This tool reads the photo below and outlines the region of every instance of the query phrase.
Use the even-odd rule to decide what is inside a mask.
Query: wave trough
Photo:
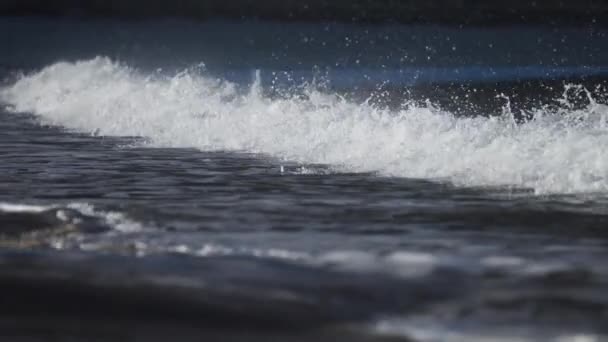
[[[381,108],[368,103],[356,103],[340,96],[311,89],[303,96],[272,98],[263,95],[258,81],[254,83],[249,92],[241,93],[236,85],[192,71],[185,71],[172,76],[145,73],[103,57],[73,63],[61,62],[24,76],[0,90],[0,98],[13,112],[32,112],[45,122],[81,132],[115,136],[139,136],[148,138],[151,146],[174,147],[194,147],[205,151],[234,150],[261,153],[302,163],[321,163],[352,172],[377,172],[382,175],[448,181],[461,186],[502,186],[533,189],[538,194],[608,192],[608,107],[593,101],[584,109],[562,108],[555,113],[540,109],[533,112],[535,118],[523,124],[516,124],[507,110],[502,117],[460,117],[433,107],[408,106],[400,110]]]

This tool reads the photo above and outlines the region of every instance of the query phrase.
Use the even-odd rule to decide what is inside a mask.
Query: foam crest
[[[592,102],[586,108],[578,110],[566,106],[556,114],[538,110],[533,121],[517,125],[510,116],[460,118],[432,107],[408,107],[402,110],[381,109],[367,103],[360,104],[344,99],[337,95],[310,90],[303,96],[291,96],[277,99],[263,96],[258,83],[247,93],[240,92],[233,84],[188,71],[169,77],[158,74],[146,74],[102,57],[90,60],[73,63],[58,63],[21,78],[0,91],[0,100],[17,112],[33,112],[46,122],[78,131],[106,135],[147,137],[153,146],[174,147],[194,147],[204,150],[242,150],[270,155],[298,162],[329,164],[337,169],[359,172],[377,172],[382,175],[449,181],[461,186],[503,186],[531,188],[537,193],[579,193],[608,191],[608,120],[608,107]]]

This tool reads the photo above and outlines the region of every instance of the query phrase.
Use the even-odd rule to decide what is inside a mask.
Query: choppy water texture
[[[0,23],[30,38],[34,27],[49,29],[48,37],[64,37],[59,47],[17,62],[19,53],[36,47],[10,39],[3,61],[6,79],[0,90],[0,224],[2,237],[0,254],[1,336],[27,341],[60,338],[82,340],[164,340],[177,335],[185,339],[330,341],[343,340],[484,341],[601,341],[608,336],[607,257],[608,183],[608,107],[591,92],[575,85],[562,85],[565,95],[554,98],[556,105],[526,108],[527,120],[516,120],[509,103],[498,113],[459,116],[436,105],[410,102],[388,107],[344,96],[344,88],[358,88],[358,63],[379,75],[395,75],[393,82],[405,79],[395,56],[388,56],[386,69],[374,64],[390,47],[391,35],[383,44],[369,43],[386,34],[387,27],[327,26],[318,29],[308,24],[289,24],[283,29],[310,33],[304,38],[343,41],[343,36],[358,37],[356,44],[317,50],[303,61],[334,61],[336,56],[359,56],[325,74],[324,82],[286,81],[276,70],[305,74],[313,67],[296,63],[303,37],[293,41],[297,51],[261,44],[245,63],[246,46],[219,68],[217,44],[206,40],[206,29],[215,25],[229,36],[233,30],[261,40],[275,24],[253,23],[178,24],[77,23],[10,19]],[[494,76],[512,80],[529,71],[534,79],[549,72],[602,75],[601,50],[595,42],[604,32],[569,30],[536,33],[553,43],[563,38],[561,50],[543,50],[527,61],[471,55],[469,45],[458,69],[495,62]],[[185,60],[210,58],[212,64],[177,71],[173,60],[141,61],[140,32],[160,32],[169,25],[174,32],[200,32],[198,46],[183,51]],[[444,28],[398,28],[392,30],[428,43],[430,57],[440,56],[431,43],[453,36],[448,51],[461,51],[457,43],[477,33]],[[108,26],[100,35],[122,37],[124,59],[109,54],[110,41],[84,43],[81,34]],[[426,82],[442,82],[458,73],[433,73],[434,66],[416,64],[417,59],[405,63],[403,70],[419,70]],[[567,39],[581,36],[576,42],[594,53],[571,55]],[[159,44],[144,40],[143,47],[176,44],[158,34]],[[573,92],[586,99],[583,105],[571,103],[567,95]],[[266,62],[262,52],[281,52],[283,57]],[[495,44],[483,31],[478,38],[485,44]],[[371,47],[366,56],[353,53],[362,46]],[[549,61],[553,68],[529,67]],[[501,47],[516,56],[516,47]],[[83,28],[74,34],[65,27]]]

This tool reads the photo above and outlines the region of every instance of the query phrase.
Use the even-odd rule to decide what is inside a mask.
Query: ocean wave
[[[328,164],[335,170],[354,172],[376,172],[381,175],[447,181],[460,186],[501,186],[533,189],[538,194],[608,192],[608,107],[590,99],[590,104],[581,109],[564,103],[557,110],[539,109],[532,111],[532,119],[525,123],[516,123],[507,107],[500,117],[460,117],[432,106],[406,106],[398,110],[352,101],[338,95],[309,88],[303,94],[279,97],[264,96],[259,82],[255,82],[248,91],[243,92],[235,84],[207,76],[196,70],[187,70],[171,76],[145,73],[103,57],[73,63],[61,62],[24,76],[0,90],[0,99],[15,112],[32,112],[45,122],[81,132],[115,136],[139,136],[147,138],[150,146],[175,147],[193,147],[207,151],[245,151],[269,155],[305,164]]]

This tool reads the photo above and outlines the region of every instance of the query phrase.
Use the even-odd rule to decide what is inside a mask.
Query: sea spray
[[[187,70],[172,76],[164,76],[160,73],[146,74],[104,57],[72,63],[56,63],[34,73],[23,76],[0,90],[0,100],[16,112],[29,112],[38,115],[43,122],[80,132],[96,132],[101,135],[146,137],[151,147],[193,147],[207,151],[227,151],[238,150],[264,154],[302,163],[320,163],[351,172],[376,172],[381,175],[447,181],[462,186],[502,186],[533,189],[538,194],[608,192],[608,107],[590,99],[590,103],[582,108],[563,106],[557,109],[536,109],[526,123],[515,123],[507,106],[500,117],[460,117],[432,106],[406,106],[399,110],[380,108],[368,102],[357,103],[330,92],[307,89],[306,96],[267,97],[263,95],[260,83],[255,81],[249,92],[242,92],[232,83],[207,76],[199,70]]]

